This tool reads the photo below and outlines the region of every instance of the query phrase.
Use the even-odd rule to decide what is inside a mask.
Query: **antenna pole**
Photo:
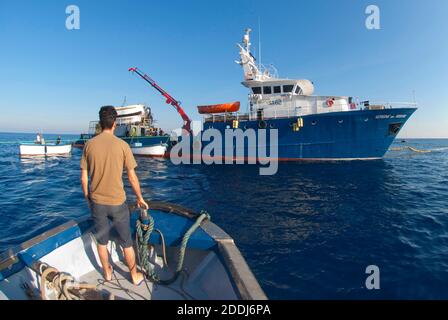
[[[259,68],[261,68],[262,61],[261,58],[261,28],[260,17],[258,17],[258,38],[259,36],[258,42],[259,48],[258,53],[259,57],[258,61],[259,59]]]

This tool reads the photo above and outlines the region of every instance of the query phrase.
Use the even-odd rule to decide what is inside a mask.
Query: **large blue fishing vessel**
[[[269,141],[269,135],[263,148],[270,150],[271,144],[276,142],[278,149],[278,157],[279,161],[298,160],[339,160],[378,159],[384,155],[406,122],[416,110],[416,103],[393,103],[364,101],[350,96],[322,96],[314,95],[314,84],[309,80],[280,79],[274,67],[267,68],[257,63],[250,50],[250,29],[246,29],[242,45],[238,43],[240,60],[236,62],[242,66],[245,80],[241,83],[250,90],[248,97],[248,109],[246,113],[230,112],[224,107],[220,111],[219,105],[211,106],[210,111],[202,107],[202,113],[206,113],[203,123],[203,129],[218,129],[224,138],[226,129],[259,130],[264,128],[268,132],[273,129],[278,129],[278,141]],[[245,159],[249,153],[251,146],[245,143],[244,150]],[[224,147],[226,142],[223,137],[222,143]],[[260,149],[260,144],[255,148]]]

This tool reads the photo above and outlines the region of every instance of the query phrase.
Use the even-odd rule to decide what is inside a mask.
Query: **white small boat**
[[[24,157],[31,156],[50,156],[67,155],[71,153],[72,148],[72,144],[40,144],[24,143],[19,145],[20,152],[20,156]]]
[[[131,144],[131,149],[134,155],[142,156],[159,157],[163,157],[165,156],[168,149],[168,145],[164,143],[159,144],[157,145],[147,146],[143,146],[142,143],[137,142]]]
[[[197,214],[183,207],[168,203],[151,201],[149,215],[144,211],[139,213],[130,206],[131,224],[139,269],[146,274],[146,281],[138,286],[132,285],[121,248],[113,239],[108,245],[114,270],[112,280],[106,282],[103,278],[95,240],[92,234],[93,224],[89,214],[78,221],[71,221],[43,233],[0,255],[0,299],[21,300],[37,299],[52,300],[76,300],[117,299],[146,300],[152,299],[173,300],[210,299],[215,300],[253,299],[262,300],[267,298],[231,237],[211,221],[209,215],[204,212]]]

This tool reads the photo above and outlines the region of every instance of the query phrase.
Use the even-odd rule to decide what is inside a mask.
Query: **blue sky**
[[[153,89],[127,71],[130,66],[139,66],[175,97],[182,101],[186,111],[193,119],[199,119],[196,109],[197,105],[241,100],[245,106],[247,90],[241,85],[243,71],[233,61],[239,57],[235,43],[240,42],[245,27],[253,28],[253,44],[257,46],[258,18],[261,22],[263,63],[275,65],[282,77],[311,79],[315,84],[317,95],[345,95],[395,101],[412,101],[414,89],[419,108],[400,135],[407,137],[448,137],[448,54],[447,27],[448,0],[369,1],[357,0],[229,1],[194,0],[188,1],[80,1],[48,0],[44,1],[0,0],[0,109],[0,131],[9,131],[75,133],[87,130],[89,120],[96,120],[99,107],[107,104],[120,105],[126,95],[128,103],[148,103],[163,128],[172,129],[181,126],[180,118]],[[366,30],[364,9],[370,4],[378,5],[381,11],[381,30]],[[76,4],[81,10],[81,29],[69,31],[65,28],[66,6]]]

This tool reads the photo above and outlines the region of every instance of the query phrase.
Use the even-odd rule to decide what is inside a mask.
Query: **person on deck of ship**
[[[56,141],[56,145],[62,144],[61,143],[61,136],[58,136],[57,140]]]
[[[125,168],[129,181],[137,198],[137,204],[140,208],[149,209],[148,205],[144,200],[141,193],[139,181],[135,171],[137,164],[128,144],[114,135],[116,124],[117,112],[113,106],[104,106],[99,110],[99,115],[102,132],[85,143],[80,165],[82,189],[91,211],[95,229],[94,234],[97,241],[97,246],[105,280],[110,281],[114,272],[109,261],[109,256],[107,245],[110,239],[110,221],[117,232],[119,239],[119,243],[123,249],[125,260],[129,268],[132,282],[137,286],[145,279],[142,273],[137,271],[135,253],[131,237],[130,218],[122,177]]]

